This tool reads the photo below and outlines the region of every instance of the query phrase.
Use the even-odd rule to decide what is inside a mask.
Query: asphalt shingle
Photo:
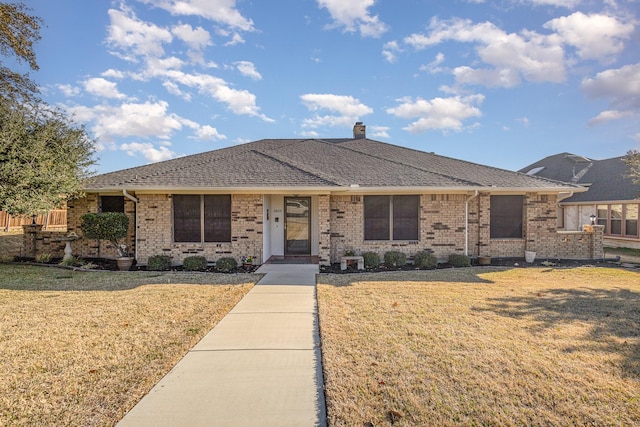
[[[257,188],[324,188],[328,190],[356,185],[363,187],[427,187],[443,189],[498,188],[547,189],[578,188],[573,185],[445,157],[367,139],[267,139],[96,176],[87,183],[86,190],[91,191],[150,189]]]

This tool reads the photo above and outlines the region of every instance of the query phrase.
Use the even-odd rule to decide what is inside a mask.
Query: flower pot
[[[477,259],[478,266],[479,265],[490,265],[491,263],[491,257],[489,256],[479,256]]]
[[[133,263],[134,258],[132,257],[119,257],[121,258],[117,258],[117,265],[119,270],[122,271],[129,271]]]
[[[536,255],[536,252],[532,251],[525,251],[525,261],[528,263],[533,263],[535,259]]]

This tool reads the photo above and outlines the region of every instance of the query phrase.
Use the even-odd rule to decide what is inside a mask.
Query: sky
[[[350,138],[355,121],[365,122],[368,138],[514,171],[552,154],[568,152],[596,159],[620,156],[640,145],[640,0],[284,0],[58,0],[28,0],[32,13],[45,20],[35,52],[40,69],[29,74],[40,85],[44,101],[62,108],[77,122],[84,125],[97,145],[95,173],[103,173],[267,138]]]

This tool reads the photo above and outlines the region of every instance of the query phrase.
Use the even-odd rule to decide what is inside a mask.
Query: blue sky
[[[517,170],[543,157],[565,151],[597,159],[619,156],[631,149],[640,149],[640,2],[636,0],[447,0],[288,0],[126,0],[120,1],[30,0],[33,13],[46,21],[36,50],[40,70],[30,74],[41,85],[44,100],[64,108],[96,138],[99,162],[95,171],[102,173],[265,138],[350,137],[355,120],[365,122],[369,138],[502,168]]]

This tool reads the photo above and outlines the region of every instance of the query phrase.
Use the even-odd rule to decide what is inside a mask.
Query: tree
[[[80,196],[82,183],[90,174],[90,166],[94,164],[93,155],[93,142],[88,136],[83,126],[71,122],[61,111],[50,108],[43,104],[33,107],[26,105],[10,105],[0,102],[0,209],[14,215],[40,213],[61,206],[67,199]]]
[[[34,43],[40,40],[40,26],[42,22],[41,18],[30,15],[31,9],[22,3],[8,3],[0,2],[0,54],[5,57],[14,56],[19,63],[26,63],[30,69],[35,71],[39,69],[33,47]],[[14,102],[32,99],[38,91],[37,85],[30,79],[28,74],[15,72],[5,66],[0,61],[0,95],[5,101],[9,100]]]
[[[81,223],[80,227],[83,232],[84,237],[92,239],[107,240],[116,250],[119,257],[129,257],[128,245],[120,243],[120,239],[126,238],[128,232],[129,220],[125,213],[117,212],[105,212],[103,213],[90,213],[84,214],[81,218]]]
[[[629,166],[629,171],[627,176],[631,178],[635,184],[640,184],[640,151],[634,150],[629,150],[623,158],[622,161]]]
[[[93,163],[93,142],[86,133],[85,128],[74,123],[60,110],[52,108],[37,97],[38,87],[28,76],[11,70],[0,62],[0,209],[14,215],[39,213],[58,207],[69,198],[79,195],[83,179],[89,176],[89,168]],[[14,56],[19,63],[26,63],[31,70],[39,70],[33,46],[41,38],[39,33],[42,20],[29,14],[31,9],[21,3],[0,3],[0,53],[3,57]]]

